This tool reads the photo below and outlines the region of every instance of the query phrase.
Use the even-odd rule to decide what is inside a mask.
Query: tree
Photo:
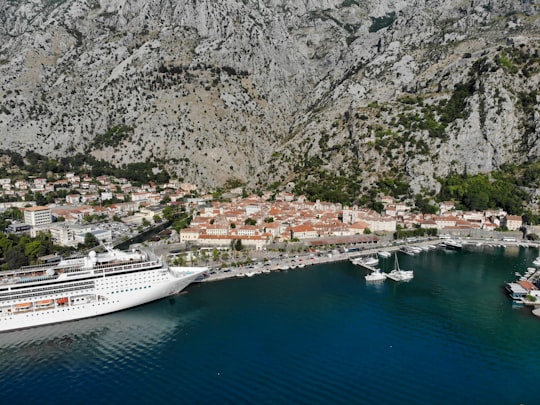
[[[162,212],[163,217],[168,221],[172,221],[177,215],[177,211],[175,207],[171,206],[168,206],[164,208]]]
[[[415,194],[415,205],[419,211],[425,214],[435,214],[438,212],[438,208],[435,206],[429,203],[429,201],[419,194]]]
[[[171,200],[170,196],[169,195],[165,195],[161,201],[160,200],[160,204],[166,204],[170,202]]]
[[[0,234],[0,254],[5,257],[6,252],[13,247],[13,240],[8,237],[7,235],[2,232]]]
[[[213,260],[214,262],[218,261],[221,253],[219,250],[214,248],[212,253],[213,257]]]
[[[174,259],[173,263],[174,265],[179,266],[185,266],[186,264],[186,260],[184,256],[178,256]]]
[[[202,260],[206,263],[208,262],[209,256],[207,252],[208,251],[202,251],[201,253],[200,251],[200,256]]]
[[[89,232],[85,234],[84,243],[85,247],[90,248],[94,247],[100,244],[99,243],[99,242],[95,235]]]
[[[236,251],[240,251],[243,250],[243,246],[242,241],[241,239],[237,239],[235,243],[234,244],[234,248]]]
[[[161,222],[162,220],[162,218],[157,214],[156,213],[153,217],[153,219],[156,224]]]
[[[257,221],[255,219],[251,218],[247,218],[244,222],[245,225],[251,225],[253,226],[257,224]]]
[[[23,247],[24,246],[18,245],[9,249],[5,254],[5,264],[3,265],[7,269],[16,269],[29,264],[28,257],[24,254]]]
[[[45,255],[47,252],[47,246],[42,243],[43,242],[38,239],[36,239],[26,244],[24,248],[25,255],[30,259],[34,260],[39,257]]]
[[[39,193],[35,192],[37,193],[34,193],[34,197],[37,205],[42,206],[46,205],[47,203],[47,199],[42,195],[44,194]]]

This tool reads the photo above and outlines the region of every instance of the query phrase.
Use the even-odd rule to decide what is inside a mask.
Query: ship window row
[[[113,291],[109,292],[112,294],[117,293],[122,293],[136,290],[143,289],[151,288],[151,286],[143,286],[141,287],[137,287],[129,289]]]
[[[128,281],[132,283],[150,281],[157,281],[161,279],[162,278],[154,277],[139,277]],[[115,285],[120,284],[124,284],[127,282],[124,280],[112,280],[108,282],[106,282],[106,285],[111,285],[111,284]]]
[[[94,287],[94,281],[84,281],[82,282],[71,282],[68,284],[58,284],[51,286],[47,287],[43,287],[27,288],[26,291],[31,292],[44,292],[55,291],[59,289],[75,286],[81,286]],[[0,298],[5,296],[9,296],[14,293],[13,292],[9,293],[0,293]]]
[[[15,295],[9,296],[11,297],[0,298],[0,301],[8,301],[14,299],[21,299],[33,297],[40,297],[46,294],[42,292],[35,292],[33,293],[27,293]],[[64,288],[49,292],[47,293],[49,294],[60,293],[64,293],[74,291],[79,291],[84,290],[91,289],[94,287],[90,286],[83,286],[79,287],[76,287]]]
[[[94,269],[95,274],[101,274],[105,273],[107,275],[118,273],[130,272],[135,271],[148,270],[154,268],[160,268],[162,265],[158,262],[154,262],[150,263],[146,263],[138,265],[134,265],[112,266],[106,269]]]
[[[112,277],[124,279],[125,278],[130,278],[134,276],[132,275],[137,275],[137,273],[144,275],[148,272],[149,272],[155,273],[155,270],[159,270],[160,268],[153,269],[153,270],[151,268],[147,269],[127,270],[120,271],[113,273],[107,273],[106,272],[105,277]],[[103,277],[103,275],[99,275],[93,277],[99,278]],[[166,274],[166,271],[163,273]]]

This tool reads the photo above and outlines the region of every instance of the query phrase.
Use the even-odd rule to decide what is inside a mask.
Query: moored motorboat
[[[463,245],[460,243],[452,239],[446,239],[446,240],[442,242],[442,243],[446,248],[455,250],[462,249]]]
[[[506,283],[505,285],[505,289],[510,297],[513,301],[521,302],[523,297],[527,295],[528,291],[522,286],[518,283],[510,282],[512,283]]]
[[[377,268],[376,270],[371,273],[366,275],[365,278],[366,281],[382,281],[386,279],[386,273],[382,272],[381,270]]]
[[[351,258],[350,260],[353,264],[370,268],[377,265],[379,261],[377,257],[375,256],[361,256],[359,257]]]

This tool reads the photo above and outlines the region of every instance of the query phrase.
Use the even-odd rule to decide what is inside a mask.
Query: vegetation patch
[[[111,147],[118,146],[122,141],[131,139],[133,132],[133,128],[125,125],[120,125],[111,127],[106,133],[97,135],[92,142],[88,147],[89,150],[97,149],[101,149],[105,147]]]
[[[441,184],[441,190],[438,197],[440,201],[450,200],[458,202],[458,208],[462,209],[482,211],[487,209],[499,207],[510,213],[520,215],[524,213],[525,202],[528,201],[528,194],[519,188],[515,182],[501,172],[493,174],[492,178],[485,174],[479,174],[471,175],[454,173],[443,179],[437,179]]]
[[[380,30],[388,27],[392,25],[396,18],[396,13],[394,12],[389,12],[391,13],[387,13],[385,16],[379,17],[370,17],[372,21],[372,23],[370,27],[369,28],[369,32],[376,32]]]

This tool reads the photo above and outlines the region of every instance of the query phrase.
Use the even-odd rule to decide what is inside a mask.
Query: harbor
[[[211,282],[234,278],[252,277],[257,275],[294,270],[309,270],[311,266],[336,263],[348,261],[367,272],[364,277],[367,283],[379,283],[388,280],[395,282],[408,282],[414,279],[414,269],[400,269],[398,255],[413,256],[436,249],[442,249],[450,252],[471,249],[476,250],[484,248],[513,248],[540,249],[536,243],[522,243],[515,241],[496,241],[492,239],[476,239],[442,240],[430,239],[432,240],[415,241],[383,246],[366,248],[360,251],[356,249],[349,251],[345,249],[333,249],[329,251],[290,256],[286,255],[260,256],[252,263],[240,266],[234,266],[218,268],[210,266],[209,271],[196,281],[201,282]],[[527,271],[522,274],[517,270],[515,274],[518,279],[514,282],[504,282],[504,288],[514,305],[521,305],[531,307],[534,315],[540,317],[540,289],[537,285],[540,278],[540,254],[536,259],[538,263],[533,263],[536,267],[527,267]],[[379,258],[392,261],[395,265],[386,272],[378,268]]]
[[[373,272],[377,270],[376,266],[365,261],[366,258],[380,257],[387,258],[400,254],[414,256],[422,252],[438,248],[452,250],[470,247],[474,248],[485,247],[514,247],[539,248],[540,244],[529,242],[523,242],[474,238],[454,240],[430,238],[425,240],[403,241],[392,243],[386,243],[379,246],[370,245],[361,249],[346,247],[293,255],[273,252],[255,252],[256,256],[252,259],[252,263],[239,266],[225,266],[214,263],[207,263],[210,269],[204,278],[197,280],[201,282],[209,282],[222,280],[234,277],[251,277],[256,275],[289,270],[305,269],[315,265],[349,261],[354,262],[356,258],[359,264],[369,272]]]
[[[538,255],[538,249],[516,245],[503,247],[491,242],[480,245],[466,243],[460,251],[438,247],[410,256],[395,249],[402,269],[414,269],[415,277],[409,282],[365,282],[368,271],[343,260],[213,282],[192,284],[182,294],[115,314],[47,327],[10,332],[3,336],[0,376],[2,402],[47,404],[58,401],[81,404],[112,403],[267,403],[352,404],[360,402],[389,404],[470,403],[534,404],[540,394],[536,381],[540,371],[540,353],[524,342],[533,342],[540,333],[540,323],[527,306],[514,306],[502,287],[504,282],[515,280],[515,272],[524,273]],[[379,258],[379,267],[385,271],[394,267],[393,258]],[[271,259],[274,265],[297,259],[293,256]]]

